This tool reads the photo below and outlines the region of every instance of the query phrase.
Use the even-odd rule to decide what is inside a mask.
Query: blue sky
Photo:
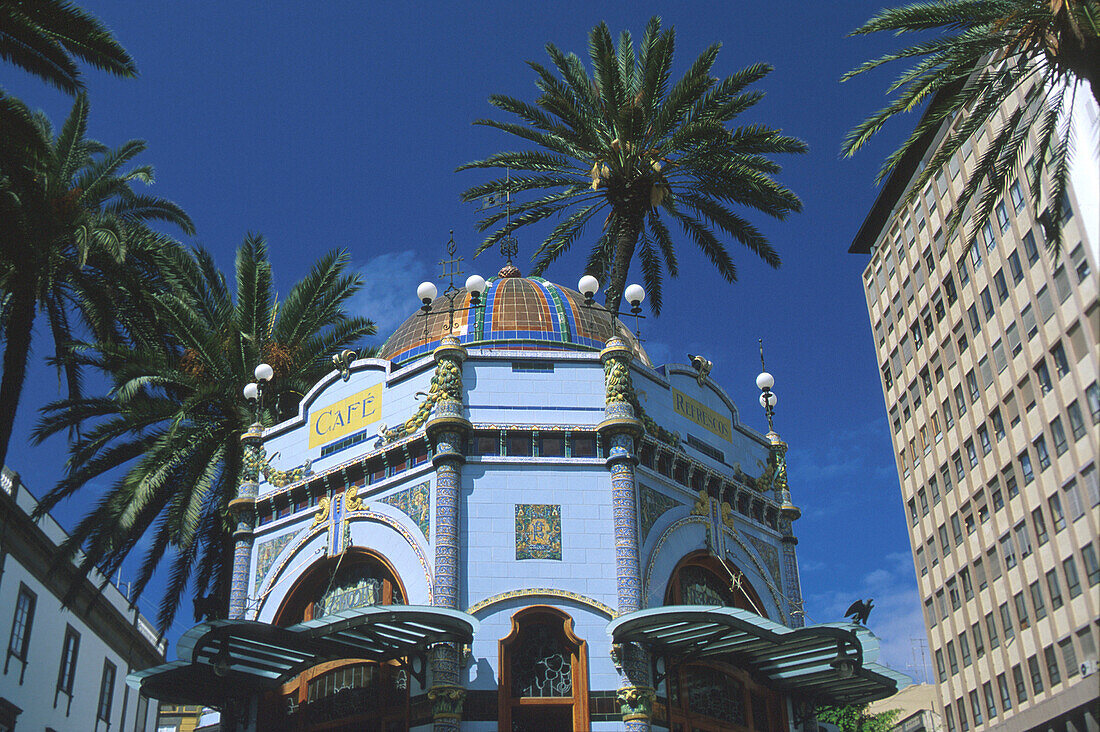
[[[534,76],[523,61],[546,62],[545,42],[585,55],[588,31],[601,20],[639,36],[653,13],[676,27],[679,73],[710,43],[723,43],[714,71],[721,76],[763,60],[776,70],[756,87],[768,94],[741,122],[770,124],[808,142],[810,154],[785,158],[780,180],[800,195],[805,210],[780,223],[750,213],[781,255],[784,266],[773,271],[745,251],[733,250],[741,281],[727,285],[689,241],[677,238],[681,277],[666,282],[664,314],[645,321],[643,333],[654,360],[686,361],[685,353],[703,353],[715,363],[712,375],[740,406],[743,420],[764,432],[754,379],[759,369],[756,340],[762,337],[779,399],[776,427],[788,443],[793,498],[805,514],[796,525],[807,610],[813,622],[836,621],[855,597],[876,598],[869,625],[883,638],[886,661],[913,674],[911,639],[925,636],[860,277],[866,258],[845,253],[877,192],[873,182],[879,161],[908,129],[898,124],[852,161],[839,158],[844,131],[882,104],[891,71],[839,85],[841,73],[897,44],[891,37],[847,39],[843,36],[873,13],[878,4],[864,2],[678,3],[617,2],[495,3],[273,2],[262,5],[223,2],[143,3],[86,0],[82,5],[106,22],[137,61],[141,77],[124,81],[89,71],[90,135],[114,147],[131,138],[146,139],[158,179],[151,192],[178,202],[197,222],[197,238],[231,272],[234,250],[248,231],[263,233],[271,246],[277,284],[285,291],[321,251],[346,247],[368,283],[355,305],[387,334],[416,307],[415,284],[433,274],[451,229],[470,270],[489,277],[502,263],[493,251],[468,261],[477,242],[475,207],[459,201],[459,192],[484,178],[477,172],[455,174],[456,165],[516,146],[506,134],[469,124],[476,118],[496,115],[486,98],[494,92],[533,100]],[[39,330],[33,368],[8,460],[35,492],[42,494],[64,471],[60,437],[37,448],[25,443],[38,407],[59,395],[57,380],[40,362],[48,352],[46,332]],[[72,101],[7,65],[1,82],[8,91],[43,109],[60,125]],[[583,265],[583,247],[548,271],[548,278],[574,287]],[[85,495],[59,507],[56,518],[70,526],[94,501]],[[521,268],[537,243],[535,233],[519,234]],[[172,636],[189,625],[188,602]],[[140,604],[152,616],[155,605],[151,596]]]

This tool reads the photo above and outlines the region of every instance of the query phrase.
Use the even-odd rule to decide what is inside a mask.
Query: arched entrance
[[[395,662],[380,663],[367,659],[348,658],[321,664],[304,671],[269,697],[266,709],[261,709],[261,728],[291,732],[397,732],[409,728],[409,674]],[[340,556],[317,562],[298,578],[277,611],[274,624],[284,627],[354,608],[375,605],[404,604],[406,595],[403,585],[390,564],[381,556],[359,547],[351,547]]]
[[[667,675],[669,727],[671,732],[766,732],[777,729],[786,729],[780,695],[753,681],[750,672],[725,663],[686,662],[672,665]],[[684,556],[673,572],[665,592],[665,605],[714,605],[737,608],[767,617],[759,596],[735,566],[723,563],[704,550]]]
[[[723,563],[706,551],[697,551],[686,556],[678,563],[671,576],[665,594],[665,605],[715,605],[740,608],[767,617],[763,604],[755,590],[734,564]]]
[[[512,631],[500,644],[499,729],[514,732],[567,732],[589,729],[587,661],[586,643],[572,632],[573,621],[566,613],[551,607],[539,606],[524,609],[512,616]]]

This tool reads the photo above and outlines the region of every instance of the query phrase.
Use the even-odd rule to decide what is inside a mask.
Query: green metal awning
[[[615,643],[646,643],[656,657],[664,657],[669,665],[701,660],[721,661],[751,671],[768,686],[796,695],[838,705],[868,702],[888,697],[913,682],[910,678],[878,663],[879,640],[865,626],[848,623],[822,624],[799,628],[790,628],[742,609],[717,606],[667,606],[643,610],[621,616],[609,623],[607,631]]]
[[[364,659],[381,662],[398,659],[416,678],[423,679],[429,646],[443,642],[469,644],[480,623],[474,617],[459,611],[437,607],[388,605],[355,608],[283,628],[254,620],[215,620],[200,624],[183,635],[177,645],[177,661],[130,674],[126,683],[152,698],[171,703],[219,706],[226,698],[239,698],[279,686],[306,669],[327,661],[343,659]]]

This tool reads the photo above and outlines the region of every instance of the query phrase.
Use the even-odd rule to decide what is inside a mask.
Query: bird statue
[[[697,381],[701,387],[704,383],[713,366],[713,363],[700,355],[693,355],[687,354],[691,365],[697,372]]]
[[[858,600],[852,603],[845,613],[844,617],[852,617],[853,622],[860,624],[866,625],[869,614],[873,607],[873,599],[869,598],[866,601]]]

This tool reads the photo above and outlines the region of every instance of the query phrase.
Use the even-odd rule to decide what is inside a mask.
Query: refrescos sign
[[[310,414],[309,448],[313,448],[349,434],[356,432],[379,420],[381,415],[382,384],[378,384]]]
[[[730,419],[709,408],[674,388],[672,392],[675,412],[703,427],[714,434],[728,441],[732,441],[732,423]]]

